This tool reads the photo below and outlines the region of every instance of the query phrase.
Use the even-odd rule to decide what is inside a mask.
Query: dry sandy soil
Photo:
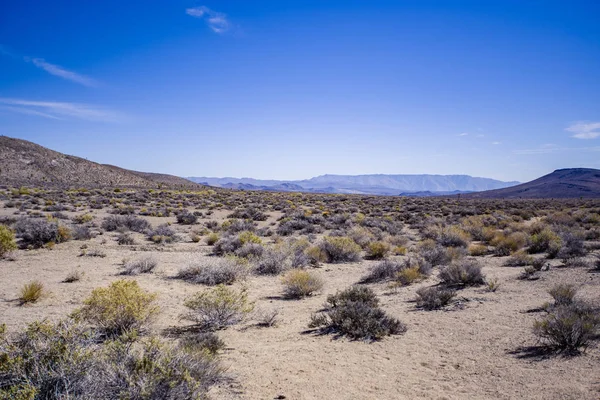
[[[416,309],[413,301],[417,288],[436,284],[435,276],[414,286],[393,290],[382,284],[370,285],[380,297],[383,309],[407,325],[408,330],[404,335],[388,337],[379,342],[371,343],[318,335],[307,330],[310,315],[322,307],[327,295],[357,283],[373,263],[325,264],[315,270],[326,283],[321,294],[302,300],[283,300],[280,278],[251,276],[245,281],[257,312],[279,310],[279,322],[275,327],[259,328],[256,314],[243,324],[218,332],[226,347],[221,356],[231,379],[210,390],[212,397],[218,399],[496,399],[600,399],[600,350],[594,346],[578,357],[537,357],[528,353],[526,348],[537,344],[531,331],[532,323],[542,315],[532,311],[551,299],[546,291],[558,281],[580,285],[580,296],[596,301],[600,300],[600,275],[581,269],[552,268],[535,281],[518,280],[521,268],[502,267],[503,257],[484,257],[484,271],[488,278],[497,278],[502,285],[496,293],[486,292],[482,287],[460,290],[457,303],[445,311],[422,311]],[[208,257],[209,246],[191,242],[186,234],[191,228],[173,224],[185,240],[172,245],[156,246],[136,234],[137,246],[118,246],[115,233],[107,233],[85,242],[72,241],[47,249],[18,251],[14,261],[0,260],[0,320],[13,332],[24,327],[28,322],[45,318],[56,320],[65,316],[80,305],[93,289],[122,278],[119,274],[123,259],[152,254],[159,262],[158,272],[134,277],[144,289],[158,292],[162,311],[154,326],[155,333],[161,334],[165,328],[186,325],[178,317],[184,310],[182,303],[187,296],[207,287],[170,279],[190,258]],[[35,305],[20,306],[16,299],[21,285],[34,279],[42,280],[51,293]],[[101,249],[107,257],[80,257],[80,246],[86,242],[88,249]],[[81,270],[85,274],[81,282],[61,283],[72,270]],[[175,218],[148,218],[154,226],[166,221],[175,222]],[[212,218],[221,219],[227,213],[218,211]],[[96,221],[100,222],[105,214],[95,211]],[[0,208],[0,215],[10,215],[13,211]],[[274,221],[277,216],[273,215],[263,225]]]

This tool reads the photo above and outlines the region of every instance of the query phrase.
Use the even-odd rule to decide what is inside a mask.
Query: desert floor
[[[459,291],[458,300],[450,309],[442,311],[417,311],[413,302],[416,290],[436,283],[435,276],[409,287],[390,289],[384,284],[370,285],[380,297],[383,309],[407,325],[408,331],[403,335],[389,337],[374,343],[317,335],[307,329],[310,316],[321,308],[327,296],[358,282],[375,261],[343,264],[325,264],[314,270],[326,282],[322,293],[303,300],[283,300],[280,278],[251,276],[244,282],[256,304],[255,314],[244,323],[217,333],[227,345],[221,356],[231,378],[210,390],[214,399],[519,399],[600,399],[600,350],[594,346],[578,357],[538,356],[527,351],[528,347],[537,345],[531,330],[533,322],[543,314],[534,311],[551,299],[546,290],[559,282],[574,283],[580,287],[580,296],[596,301],[600,300],[600,276],[583,269],[558,268],[559,260],[536,281],[518,280],[522,268],[502,267],[504,258],[489,256],[483,258],[485,275],[500,280],[501,287],[494,294],[481,288],[470,288]],[[122,278],[119,274],[123,261],[151,253],[159,262],[158,272],[127,278],[137,280],[143,288],[159,293],[160,316],[154,325],[154,334],[163,334],[166,328],[186,325],[178,318],[184,309],[183,302],[188,295],[207,288],[171,278],[192,258],[209,257],[210,247],[200,243],[193,243],[186,234],[191,228],[175,224],[175,218],[147,218],[154,226],[169,221],[180,233],[184,241],[171,245],[158,246],[150,243],[141,235],[135,234],[137,245],[120,246],[115,242],[116,233],[105,233],[87,242],[71,241],[57,245],[52,249],[18,250],[14,261],[0,260],[0,323],[6,322],[9,332],[15,332],[34,320],[62,318],[78,307],[93,289]],[[50,293],[37,304],[21,306],[16,299],[22,284],[35,279],[42,280]],[[279,323],[273,327],[258,327],[259,313],[278,310]],[[89,250],[100,249],[107,255],[103,258],[79,256],[84,242]],[[80,282],[62,283],[67,273],[79,269],[85,274]],[[222,220],[227,212],[216,212],[211,218]],[[100,222],[105,213],[95,211],[96,222]],[[0,215],[11,215],[13,211],[0,208]],[[279,215],[273,214],[263,225],[272,223]]]

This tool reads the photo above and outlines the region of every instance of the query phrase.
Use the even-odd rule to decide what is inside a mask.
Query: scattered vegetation
[[[291,299],[297,299],[309,296],[322,289],[324,284],[322,279],[317,276],[313,273],[299,269],[292,269],[285,274],[282,278],[282,282],[285,288],[284,291],[284,297]]]

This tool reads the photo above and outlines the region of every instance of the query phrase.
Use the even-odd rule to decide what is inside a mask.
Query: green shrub
[[[117,280],[108,287],[94,289],[89,297],[84,301],[84,305],[72,315],[77,318],[96,326],[105,334],[109,336],[117,336],[129,331],[144,331],[159,311],[159,307],[155,305],[157,295],[146,291],[139,287],[138,282],[131,280]]]
[[[293,269],[286,273],[282,278],[282,282],[285,287],[284,296],[291,299],[297,299],[312,295],[313,293],[322,289],[323,285],[322,279],[310,272],[298,269]]]
[[[368,341],[379,340],[388,335],[406,333],[406,326],[396,319],[387,316],[385,312],[378,307],[379,301],[372,290],[363,286],[359,287],[355,286],[328,297],[325,312],[311,316],[310,328],[319,328],[322,333],[333,333],[353,339],[360,339]]]
[[[211,246],[215,244],[219,239],[219,235],[216,233],[212,233],[208,235],[205,240],[206,244]]]
[[[361,249],[359,245],[354,242],[350,237],[337,237],[327,236],[329,237],[324,237],[319,246],[326,256],[328,261],[333,263],[342,262],[354,262],[360,260],[360,255]]]
[[[8,253],[12,251],[17,249],[17,245],[16,245],[14,232],[11,229],[4,225],[0,225],[0,258],[4,257]]]
[[[548,252],[552,256],[556,256],[560,250],[562,246],[562,241],[560,237],[554,232],[548,228],[544,228],[539,232],[532,235],[530,239],[530,245],[528,249],[530,253],[537,253]]]
[[[26,284],[21,288],[20,292],[19,299],[22,304],[29,303],[35,303],[44,295],[45,291],[43,283],[39,281],[33,281]]]
[[[220,285],[207,291],[199,292],[193,295],[185,301],[184,306],[188,308],[187,312],[181,315],[182,319],[193,322],[195,327],[201,330],[210,331],[226,328],[228,326],[236,324],[242,321],[247,314],[253,310],[253,304],[248,301],[247,291],[243,289],[239,291],[227,287],[223,285]]]

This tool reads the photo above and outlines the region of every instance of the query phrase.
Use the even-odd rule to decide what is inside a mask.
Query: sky
[[[506,180],[528,181],[559,168],[600,168],[600,2],[596,0],[378,1],[328,0],[314,1],[182,1],[62,1],[0,0],[0,135],[26,139],[61,152],[134,170],[168,173],[181,176],[248,177],[263,179],[302,179],[324,174],[462,174]]]

